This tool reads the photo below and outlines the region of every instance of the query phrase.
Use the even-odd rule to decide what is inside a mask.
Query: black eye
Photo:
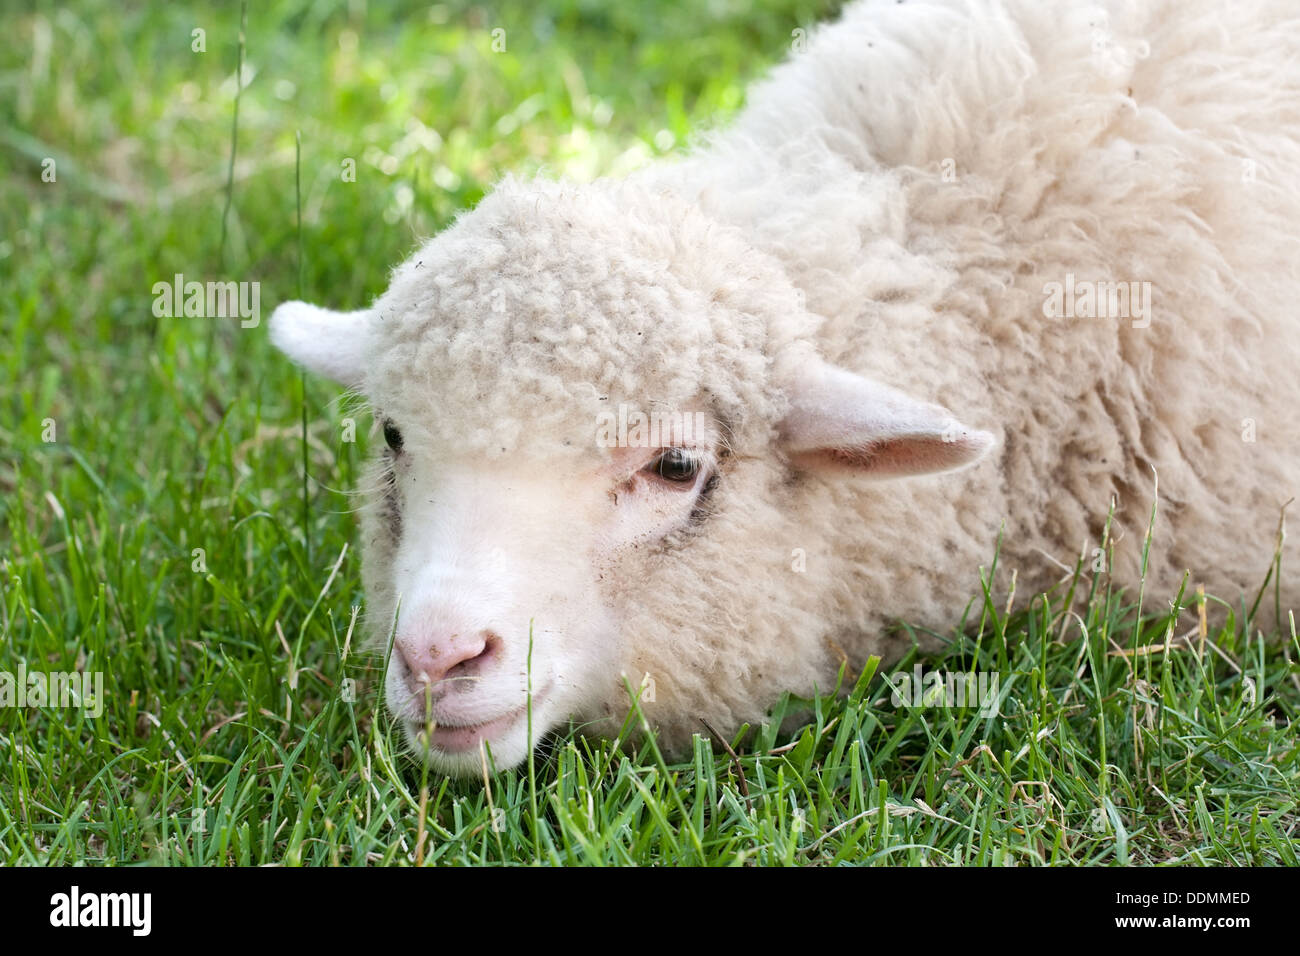
[[[403,439],[401,433],[390,420],[385,420],[383,424],[383,432],[384,438],[389,448],[396,452],[400,452],[403,444]]]
[[[701,458],[694,450],[678,447],[673,447],[666,450],[646,467],[645,471],[655,474],[667,481],[677,483],[688,483],[694,480],[701,468]]]

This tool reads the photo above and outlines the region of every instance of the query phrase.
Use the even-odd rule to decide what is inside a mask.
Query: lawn
[[[633,169],[742,105],[745,85],[788,50],[794,35],[838,6],[824,0],[610,3],[582,0],[481,5],[275,0],[250,3],[241,47],[240,6],[80,0],[7,7],[0,56],[0,285],[6,347],[0,353],[0,670],[103,673],[103,713],[93,718],[79,708],[0,706],[0,863],[173,864],[1298,864],[1300,770],[1294,725],[1300,704],[1300,641],[1254,627],[1255,594],[1211,596],[1227,624],[1203,626],[1192,577],[1182,594],[1119,593],[1086,563],[1057,590],[1008,615],[1011,594],[982,592],[973,567],[970,611],[944,654],[891,665],[1000,674],[998,713],[895,703],[882,669],[844,674],[845,694],[811,702],[813,722],[781,731],[790,700],[730,752],[702,728],[690,760],[668,763],[651,741],[625,749],[564,734],[524,768],[462,783],[431,775],[406,753],[380,702],[380,662],[359,651],[353,610],[362,603],[351,490],[365,457],[371,422],[326,383],[302,377],[250,322],[156,315],[154,284],[214,280],[259,283],[261,318],[289,297],[357,309],[385,287],[389,268],[509,171],[587,178]]]

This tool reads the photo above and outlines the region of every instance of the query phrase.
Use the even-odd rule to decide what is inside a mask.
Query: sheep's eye
[[[694,480],[701,468],[701,458],[694,450],[680,447],[673,447],[666,450],[643,470],[657,475],[666,481],[685,484]]]
[[[384,438],[389,448],[396,452],[402,451],[403,439],[401,433],[390,420],[385,420],[383,424],[383,432]]]

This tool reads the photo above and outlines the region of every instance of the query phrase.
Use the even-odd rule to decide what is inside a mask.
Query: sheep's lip
[[[432,748],[448,753],[462,753],[477,750],[482,742],[498,738],[512,729],[527,718],[529,704],[525,704],[489,721],[456,726],[434,723],[430,743]],[[531,695],[531,704],[534,717],[546,693],[545,689]],[[412,725],[417,732],[424,732],[425,722],[413,720]]]

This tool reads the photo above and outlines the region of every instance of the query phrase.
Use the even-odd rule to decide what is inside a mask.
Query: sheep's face
[[[521,762],[534,742],[569,719],[617,731],[649,646],[707,651],[708,634],[737,626],[737,610],[697,566],[719,545],[743,568],[746,515],[779,511],[778,490],[798,470],[883,477],[952,469],[974,460],[991,444],[990,435],[963,427],[942,410],[821,362],[808,344],[816,324],[778,268],[685,203],[607,184],[578,187],[510,181],[395,271],[390,288],[368,311],[338,314],[300,303],[284,304],[271,319],[276,344],[304,364],[357,389],[372,402],[386,445],[371,474],[372,502],[364,511],[364,572],[371,629],[390,654],[385,686],[389,706],[415,748],[438,770],[478,774],[488,753],[498,768]],[[679,682],[678,708],[693,718],[706,706],[681,687],[708,685],[697,675]],[[682,656],[679,670],[704,666]]]
[[[375,477],[382,490],[382,504],[367,522],[373,544],[367,555],[369,577],[383,576],[370,595],[389,608],[388,591],[395,597],[392,651],[386,678],[387,700],[411,741],[439,769],[466,774],[481,772],[484,742],[497,766],[512,765],[527,756],[530,742],[570,716],[593,712],[601,691],[618,678],[622,657],[619,595],[615,582],[633,572],[628,555],[656,549],[667,537],[697,521],[715,470],[716,429],[703,415],[676,416],[677,429],[666,428],[656,441],[600,450],[592,442],[563,456],[491,461],[468,456],[429,437],[409,438],[395,421],[385,421],[386,450]]]

